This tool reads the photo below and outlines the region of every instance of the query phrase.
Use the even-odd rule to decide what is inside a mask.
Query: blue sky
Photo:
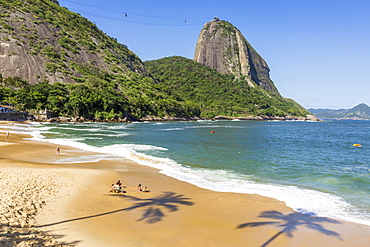
[[[222,20],[228,21],[240,30],[249,42],[266,61],[271,69],[270,76],[280,92],[284,97],[293,99],[306,108],[351,108],[360,103],[365,103],[370,106],[370,0],[232,0],[224,1],[216,0],[212,1],[176,0],[167,1],[143,0],[59,0],[60,5],[80,14],[93,22],[108,35],[115,38],[121,43],[126,45],[144,61],[177,55],[192,59],[194,54],[196,42],[203,25],[217,16]]]

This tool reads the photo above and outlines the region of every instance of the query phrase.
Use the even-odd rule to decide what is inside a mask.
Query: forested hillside
[[[84,82],[102,71],[117,74],[124,74],[129,78],[138,74],[144,77],[148,75],[142,61],[124,45],[118,43],[116,39],[110,37],[96,27],[92,22],[81,16],[48,0],[0,0],[0,51],[1,57],[0,61],[2,77],[20,77],[27,80],[31,83],[39,82],[45,79],[51,83],[56,82]]]
[[[178,100],[188,102],[192,105],[199,107],[202,117],[213,117],[218,115],[238,117],[253,116],[305,116],[310,113],[294,101],[289,99],[286,99],[275,93],[266,91],[256,85],[255,87],[251,87],[246,80],[236,79],[234,75],[228,74],[222,74],[213,69],[186,58],[175,56],[152,61],[147,61],[144,63],[149,71],[159,82],[159,84],[167,87],[168,93]]]
[[[58,1],[42,0],[0,0],[0,104],[13,106],[18,111],[36,112],[46,110],[53,116],[60,116],[99,120],[172,119],[200,117],[213,117],[219,115],[234,117],[265,116],[269,117],[282,116],[306,117],[307,111],[295,102],[258,87],[251,87],[244,79],[237,79],[230,75],[225,75],[191,60],[180,57],[172,57],[144,63],[127,47],[97,28],[94,24],[85,18],[58,5]]]
[[[55,1],[43,0],[0,0],[0,103],[12,105],[19,111],[28,111],[49,110],[53,116],[65,116],[82,117],[90,119],[101,119],[124,118],[137,119],[150,115],[161,117],[168,116],[199,116],[199,110],[194,110],[182,102],[174,100],[156,84],[155,80],[151,77],[140,59],[124,45],[120,44],[113,38],[106,35],[87,19],[60,6]]]

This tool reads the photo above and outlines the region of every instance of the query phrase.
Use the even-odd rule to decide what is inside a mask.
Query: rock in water
[[[227,73],[235,75],[238,78],[245,78],[248,82],[249,86],[253,87],[257,85],[268,91],[276,93],[280,95],[274,84],[270,78],[269,73],[270,69],[265,61],[253,48],[248,42],[239,30],[230,23],[219,19],[216,16],[213,21],[206,23],[200,33],[196,46],[194,60],[200,63],[216,70],[222,73]]]

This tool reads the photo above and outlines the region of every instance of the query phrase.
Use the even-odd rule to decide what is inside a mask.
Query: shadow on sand
[[[56,234],[50,234],[50,232],[45,232],[41,231],[34,227],[27,227],[18,225],[8,226],[10,225],[0,224],[0,246],[60,246],[74,246],[81,242],[80,241],[66,242],[58,242],[58,244],[54,243],[59,239],[64,237],[64,235]]]
[[[274,221],[257,222],[253,222],[241,224],[236,228],[239,229],[249,227],[255,227],[267,225],[272,225],[282,229],[278,233],[271,237],[268,241],[264,243],[261,247],[265,247],[280,235],[284,233],[289,237],[293,237],[293,232],[298,230],[297,227],[302,226],[315,230],[322,234],[335,237],[342,240],[339,233],[324,228],[321,224],[324,223],[340,224],[340,222],[336,220],[324,217],[313,216],[306,214],[295,212],[288,214],[284,214],[274,210],[271,211],[265,211],[260,214],[259,217],[273,220]]]
[[[162,220],[165,216],[164,210],[169,212],[173,212],[179,210],[179,206],[182,205],[190,206],[194,204],[194,203],[190,201],[189,202],[190,198],[186,198],[182,195],[177,194],[173,192],[163,192],[163,194],[153,198],[147,198],[143,199],[132,196],[125,195],[125,197],[134,201],[134,205],[130,207],[120,209],[103,213],[87,216],[66,220],[48,224],[37,226],[40,227],[46,227],[60,224],[75,221],[99,217],[120,212],[124,211],[128,211],[138,209],[144,209],[142,216],[138,221],[145,221],[148,223],[155,223]]]

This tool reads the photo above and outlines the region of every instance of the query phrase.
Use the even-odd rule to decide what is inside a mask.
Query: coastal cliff
[[[4,77],[18,77],[25,79],[31,83],[35,83],[46,80],[52,83],[56,82],[67,83],[82,81],[87,71],[95,74],[104,71],[116,73],[123,73],[130,77],[130,71],[148,77],[145,67],[140,59],[124,45],[120,44],[113,38],[107,36],[92,23],[79,15],[59,6],[57,1],[46,1],[40,2],[12,0],[0,4],[0,73]]]
[[[250,87],[257,85],[268,91],[280,94],[270,78],[269,73],[270,69],[265,61],[254,49],[245,38],[241,32],[229,22],[220,20],[216,17],[213,21],[206,23],[200,33],[196,46],[194,57],[195,61],[223,73],[233,74],[238,78],[244,78]]]

